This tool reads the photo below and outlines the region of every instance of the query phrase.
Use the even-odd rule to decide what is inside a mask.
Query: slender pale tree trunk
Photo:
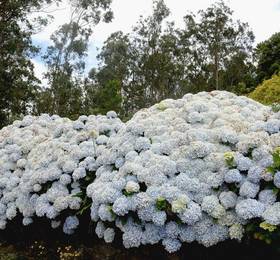
[[[218,90],[219,88],[219,55],[217,49],[215,52],[215,89]]]

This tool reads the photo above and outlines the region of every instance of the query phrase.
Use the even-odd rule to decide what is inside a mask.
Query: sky
[[[152,0],[113,0],[112,7],[114,14],[114,18],[112,22],[108,24],[102,23],[98,24],[94,29],[94,33],[90,39],[89,46],[89,54],[86,62],[88,70],[97,64],[96,56],[103,43],[111,33],[121,30],[126,33],[130,32],[132,27],[138,20],[140,15],[147,16],[152,13]],[[247,23],[253,31],[256,37],[255,42],[256,44],[269,38],[274,32],[280,32],[280,0],[225,0],[226,4],[234,11],[233,17]],[[199,9],[205,9],[217,1],[215,0],[165,0],[166,5],[170,8],[171,12],[169,20],[174,21],[177,27],[183,27],[183,18],[188,11],[196,13]],[[66,0],[63,3],[58,9],[55,7],[50,7],[53,16],[55,17],[52,23],[39,33],[33,36],[33,42],[42,48],[42,53],[50,43],[49,37],[59,26],[69,21],[71,11]],[[39,57],[33,59],[36,77],[42,79],[43,73],[47,70]]]

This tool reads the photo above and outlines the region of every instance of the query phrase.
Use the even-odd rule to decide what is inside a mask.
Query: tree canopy
[[[221,0],[195,14],[190,12],[185,15],[183,28],[177,28],[169,18],[170,10],[163,0],[153,0],[153,13],[145,17],[141,16],[130,32],[115,31],[106,39],[97,57],[88,56],[89,60],[98,59],[99,63],[88,72],[85,61],[88,54],[90,39],[95,25],[101,22],[111,22],[113,17],[111,6],[112,0],[68,0],[71,7],[71,15],[66,23],[60,26],[50,37],[51,43],[42,55],[32,41],[32,36],[53,20],[45,10],[49,5],[61,5],[61,0],[0,0],[0,128],[25,114],[39,114],[44,113],[57,114],[75,119],[81,114],[103,113],[107,110],[116,110],[122,118],[126,119],[137,110],[149,106],[166,98],[178,98],[187,93],[196,93],[202,91],[210,91],[215,89],[231,91],[240,94],[247,94],[265,79],[280,71],[280,36],[278,32],[269,39],[261,43],[254,49],[254,35],[248,24],[233,18],[233,11]],[[43,86],[35,76],[32,58],[40,59],[39,55],[47,70],[44,76],[47,84]]]
[[[257,70],[258,77],[258,81],[261,82],[265,79],[270,79],[273,74],[277,74],[280,70],[280,32],[274,34],[267,40],[258,44],[256,49],[256,53],[258,61]]]
[[[99,85],[104,85],[107,81],[115,79],[120,80],[123,98],[123,114],[128,115],[137,109],[151,105],[165,98],[174,98],[179,97],[188,92],[196,93],[200,91],[219,89],[223,89],[236,92],[248,92],[255,84],[253,57],[253,44],[254,36],[248,25],[232,18],[233,11],[222,2],[218,2],[205,10],[200,10],[197,15],[190,13],[184,17],[185,25],[183,29],[176,28],[173,22],[165,22],[171,12],[162,0],[154,1],[153,14],[145,18],[141,17],[131,33],[125,35],[121,32],[113,33],[106,41],[99,55],[101,64],[95,73],[95,77]]]

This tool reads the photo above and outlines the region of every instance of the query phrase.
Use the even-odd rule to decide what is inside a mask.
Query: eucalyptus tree
[[[185,28],[183,32],[184,37],[188,39],[191,43],[192,49],[191,47],[192,56],[197,59],[196,62],[198,67],[208,75],[210,71],[212,76],[207,79],[207,84],[210,89],[219,89],[224,88],[220,78],[220,72],[225,68],[225,64],[235,56],[242,54],[244,60],[249,59],[253,49],[252,45],[254,40],[254,36],[247,23],[242,22],[238,20],[233,20],[233,11],[222,1],[221,1],[214,4],[205,10],[200,10],[197,15],[190,13],[185,16]]]
[[[108,22],[112,21],[113,15],[110,8],[111,0],[71,0],[71,14],[69,22],[61,26],[51,37],[52,45],[49,46],[43,58],[47,66],[47,71],[44,75],[48,82],[48,85],[38,96],[36,104],[36,113],[40,113],[45,112],[73,118],[77,118],[84,110],[83,104],[85,96],[83,89],[84,80],[85,60],[87,54],[89,38],[92,33],[93,27],[101,21]]]
[[[120,32],[113,33],[106,41],[98,57],[100,61],[100,66],[94,75],[100,87],[105,86],[107,81],[114,80],[118,80],[121,86],[122,102],[122,116],[127,117],[135,111],[141,108],[146,107],[168,97],[175,97],[178,92],[180,76],[179,73],[177,46],[178,37],[173,22],[165,23],[166,18],[170,15],[170,11],[163,0],[153,1],[153,13],[147,17],[141,17],[133,29],[131,33],[127,34]]]

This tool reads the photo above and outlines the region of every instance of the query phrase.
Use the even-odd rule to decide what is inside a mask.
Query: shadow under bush
[[[44,244],[47,251],[46,256],[31,258],[14,258],[17,259],[60,259],[56,249],[63,245],[69,245],[82,251],[82,255],[78,258],[68,258],[71,259],[159,259],[223,259],[227,257],[230,259],[263,259],[267,258],[271,259],[280,257],[280,241],[274,241],[272,244],[268,245],[263,242],[245,237],[240,243],[234,240],[228,240],[211,247],[207,248],[195,242],[188,244],[184,243],[181,249],[177,253],[170,254],[164,250],[163,246],[159,245],[153,245],[141,246],[138,248],[125,249],[122,243],[121,232],[116,232],[116,238],[112,244],[107,244],[102,240],[98,239],[94,231],[96,224],[90,220],[89,214],[85,214],[79,217],[80,223],[79,227],[73,235],[67,235],[63,233],[61,227],[54,229],[50,227],[50,222],[43,218],[36,218],[34,222],[28,226],[22,226],[22,218],[18,216],[7,225],[6,229],[0,232],[0,241],[2,245],[13,245],[16,249],[23,252],[29,250],[34,241],[39,241]]]

